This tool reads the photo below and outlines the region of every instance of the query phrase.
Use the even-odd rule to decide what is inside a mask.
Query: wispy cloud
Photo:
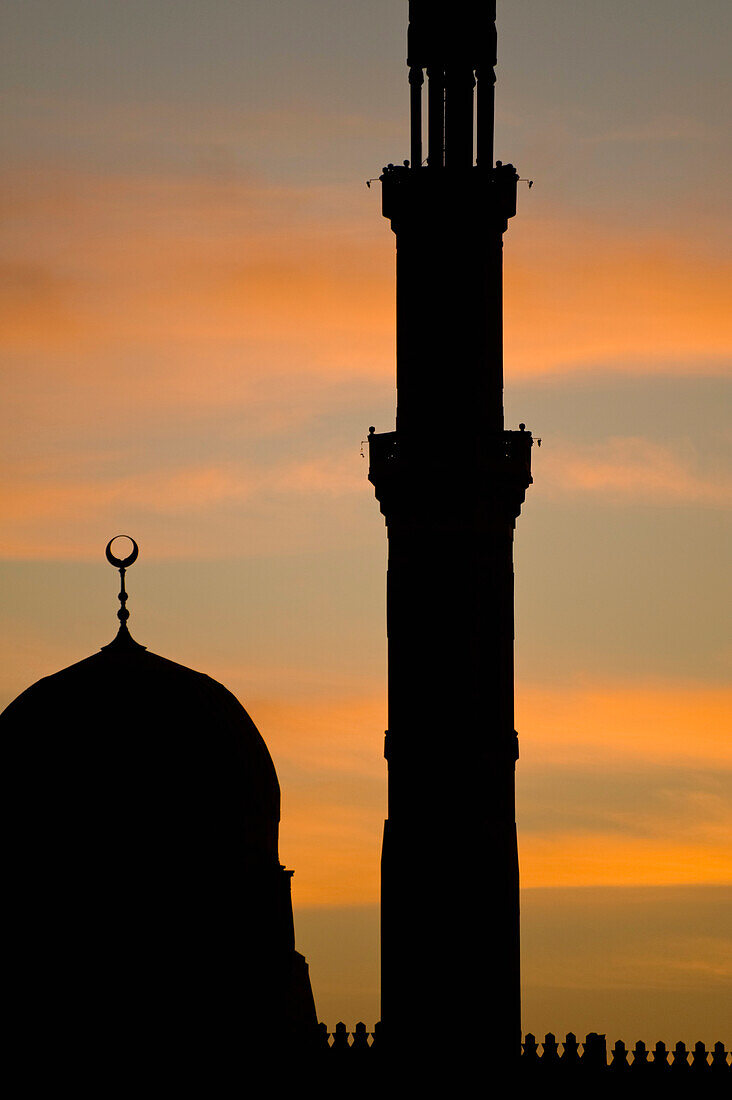
[[[646,145],[650,143],[699,142],[722,142],[724,138],[722,127],[713,125],[715,121],[682,114],[657,114],[638,123],[609,127],[601,126],[595,128],[593,133],[584,137],[585,141],[592,144],[619,143],[642,143]]]
[[[145,533],[152,557],[175,558],[193,554],[205,558],[230,555],[232,533],[244,535],[238,553],[259,552],[266,545],[272,553],[287,531],[286,544],[290,552],[311,542],[313,533],[306,519],[315,502],[319,509],[361,503],[366,499],[366,468],[355,443],[351,450],[292,459],[283,455],[269,462],[236,460],[187,464],[182,460],[140,472],[120,475],[124,457],[97,466],[94,459],[81,463],[78,458],[10,463],[0,493],[0,510],[4,523],[0,541],[0,558],[37,558],[51,554],[57,558],[86,558],[96,553],[100,531],[126,526]],[[181,523],[195,540],[195,550],[189,538],[183,546],[175,533]],[[343,539],[352,537],[343,513]],[[49,544],[48,531],[55,530],[55,541]]]
[[[247,545],[260,547],[286,519],[299,521],[315,501],[322,508],[365,505],[367,497],[366,468],[355,441],[348,450],[323,449],[294,458],[284,452],[265,458],[223,457],[214,461],[160,456],[148,466],[120,474],[133,461],[126,449],[46,457],[9,457],[0,496],[3,530],[0,536],[0,557],[87,557],[95,552],[97,531],[117,528],[123,516],[137,530],[144,530],[155,557],[178,557],[181,552],[180,538],[166,524],[184,522],[191,532],[198,530],[197,553],[207,557],[229,554],[232,528],[248,530]],[[547,498],[577,495],[598,497],[604,504],[698,505],[720,509],[732,501],[732,484],[722,469],[702,470],[689,447],[678,449],[638,437],[616,437],[583,447],[549,441],[535,455],[535,473]],[[341,537],[354,537],[341,510]],[[48,530],[55,530],[57,541],[49,547]],[[288,541],[292,549],[301,544],[298,535]]]
[[[519,682],[516,693],[516,717],[521,752],[517,775],[522,880],[526,886],[559,886],[732,882],[732,861],[729,838],[732,833],[732,743],[727,735],[731,694],[722,688],[692,683],[608,681],[546,685]],[[224,682],[244,703],[266,739],[279,773],[282,791],[281,859],[297,871],[295,893],[300,904],[367,904],[378,900],[380,846],[385,813],[386,767],[383,758],[383,733],[386,723],[386,685],[377,674],[368,679],[358,667],[328,671],[305,650],[287,663],[273,664],[271,653],[258,656],[256,649],[218,660],[193,632],[182,660]],[[13,640],[3,650],[3,695],[8,699],[31,680],[69,663],[71,642],[60,634],[56,650],[26,627],[8,632]],[[73,655],[83,657],[89,647],[76,630],[73,641]],[[164,655],[181,659],[180,649]]]
[[[612,1039],[621,1038],[631,1047],[640,1036],[650,1045],[661,1035],[671,1047],[681,1036],[690,1046],[699,1038],[711,1046],[724,1029],[732,982],[732,940],[729,923],[732,886],[699,886],[562,888],[526,889],[522,896],[522,962],[524,1026],[542,1035],[549,1027],[561,1035],[571,1028],[582,1036],[600,1021]]]
[[[732,741],[727,735],[731,697],[727,689],[700,684],[661,683],[571,683],[544,686],[528,683],[517,684],[516,707],[518,728],[522,733],[522,760],[530,759],[538,765],[551,765],[558,760],[589,767],[651,767],[660,762],[684,768],[703,766],[732,768]]]
[[[43,352],[46,372],[62,370],[72,385],[102,371],[108,379],[124,350],[146,362],[145,376],[134,379],[140,400],[154,401],[163,381],[196,401],[237,399],[231,349],[235,348],[238,371],[257,374],[271,369],[390,377],[393,365],[393,259],[390,241],[371,204],[339,189],[271,187],[245,173],[214,176],[93,175],[29,172],[6,175],[2,195],[7,212],[5,289],[6,349],[27,355]],[[519,374],[548,373],[602,365],[615,370],[718,370],[729,347],[726,262],[712,249],[703,252],[692,238],[624,235],[621,228],[569,221],[559,210],[551,220],[528,219],[511,231],[507,248],[506,344],[508,369]],[[191,378],[190,355],[205,356],[206,370]],[[58,360],[47,358],[55,341]]]
[[[666,445],[641,437],[611,437],[590,445],[580,446],[559,442],[545,447],[535,455],[536,467],[540,469],[542,486],[550,494],[592,494],[600,496],[607,503],[693,504],[714,507],[724,507],[732,503],[732,478],[725,469],[717,467],[703,470],[690,445]]]
[[[81,359],[66,369],[88,377],[93,365],[83,360],[91,353],[97,358],[124,347],[148,355],[165,344],[185,354],[187,344],[208,352],[206,377],[199,376],[198,401],[213,392],[211,371],[221,370],[220,348],[243,345],[255,373],[290,360],[289,368],[374,370],[374,353],[388,354],[391,318],[390,251],[373,248],[373,234],[353,220],[351,203],[340,203],[340,213],[322,225],[330,190],[274,188],[245,175],[183,178],[147,175],[98,176],[27,171],[6,176],[3,189],[8,260],[4,278],[7,351],[48,351],[49,330],[56,333],[61,354],[72,346]],[[144,387],[139,397],[154,400],[154,387]]]
[[[195,463],[190,455],[190,432],[204,417],[235,420],[240,437],[289,432],[293,423],[317,420],[335,388],[357,431],[352,389],[372,385],[390,394],[394,367],[393,240],[371,202],[331,188],[271,187],[247,173],[109,174],[30,170],[7,173],[2,182],[6,248],[0,288],[5,363],[3,440],[10,461],[6,469],[4,554],[37,554],[33,522],[73,516],[104,526],[121,501],[141,513],[183,517],[251,499],[258,493],[315,492],[341,498],[354,473],[311,445],[298,463],[244,466],[209,454],[201,441]],[[609,227],[567,225],[558,212],[556,219],[512,230],[507,251],[506,372],[532,378],[603,364],[610,371],[719,370],[726,339],[726,305],[721,287],[722,261],[688,240],[628,239]],[[546,447],[540,459],[557,491],[595,493],[609,499],[696,500],[712,506],[727,499],[727,485],[668,450],[639,440],[611,441],[588,450]],[[113,454],[137,450],[135,471],[101,477]],[[89,535],[87,528],[59,535],[58,553],[78,552]],[[54,468],[73,458],[77,472],[42,471],[42,453]],[[155,451],[145,475],[137,471],[140,456]]]
[[[37,480],[5,489],[0,497],[3,513],[7,521],[58,520],[72,513],[77,517],[98,513],[100,507],[114,511],[121,502],[134,502],[136,508],[160,515],[185,513],[191,517],[211,512],[221,505],[242,504],[258,496],[265,497],[308,494],[336,497],[363,491],[362,467],[355,463],[353,454],[300,461],[284,461],[260,469],[251,464],[206,465],[104,479],[91,480],[72,478],[60,479],[49,469],[44,483]]]
[[[522,875],[525,886],[732,882],[730,777],[732,773],[732,749],[723,733],[730,702],[729,693],[700,686],[607,684],[582,688],[565,686],[550,689],[521,684],[517,693],[517,719],[522,741],[518,777]],[[283,853],[298,870],[301,903],[363,903],[376,900],[386,775],[381,753],[386,700],[382,694],[303,699],[286,704],[261,698],[251,700],[251,710],[273,751],[285,794],[282,829]],[[363,860],[364,876],[354,876],[349,859]]]
[[[583,367],[603,367],[620,372],[723,373],[728,362],[732,337],[727,306],[731,268],[726,256],[711,241],[704,247],[681,231],[674,234],[627,232],[620,226],[579,220],[558,209],[551,220],[526,218],[510,230],[506,248],[506,369],[532,373],[571,371]]]

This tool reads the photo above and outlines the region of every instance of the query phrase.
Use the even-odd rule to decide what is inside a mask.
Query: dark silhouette
[[[389,794],[382,855],[382,1020],[369,1047],[358,1028],[350,1047],[340,1024],[329,1048],[321,1037],[320,1056],[333,1068],[356,1062],[395,1069],[433,1090],[437,1081],[450,1096],[472,1077],[499,1093],[521,1082],[544,1089],[553,1080],[565,1096],[617,1090],[643,1095],[667,1078],[673,1090],[729,1085],[727,1054],[719,1042],[711,1055],[698,1043],[692,1057],[681,1042],[671,1053],[659,1042],[651,1058],[641,1042],[631,1056],[621,1041],[608,1054],[605,1036],[591,1033],[581,1045],[571,1033],[562,1045],[549,1033],[541,1045],[529,1034],[521,1045],[518,868],[514,789],[518,745],[513,706],[513,533],[531,477],[532,435],[522,422],[517,431],[505,430],[503,409],[502,238],[516,210],[518,174],[512,165],[493,160],[496,6],[491,0],[410,0],[408,42],[412,161],[386,165],[381,175],[383,210],[396,236],[397,362],[396,431],[368,434],[371,479],[387,525],[389,548],[387,591],[389,714],[385,744]],[[423,158],[423,90],[426,81],[428,155]]]
[[[315,1035],[316,1017],[305,959],[295,951],[289,872],[278,861],[279,787],[272,759],[252,720],[233,695],[213,679],[148,652],[128,634],[124,573],[138,553],[116,560],[108,545],[107,555],[122,575],[119,633],[98,653],[27,688],[0,716],[4,861],[3,1036],[31,1084],[73,1082],[75,1088],[123,1084],[186,1081],[200,1072],[207,1082],[223,1080],[275,1046],[294,1047]]]
[[[317,1025],[306,960],[295,951],[290,878],[278,857],[279,784],[267,747],[246,711],[222,684],[147,651],[129,635],[125,574],[137,557],[137,545],[125,559],[105,550],[121,577],[118,636],[100,652],[31,686],[0,715],[4,911],[1,994],[4,1080],[23,1079],[12,1095],[133,1096],[283,1094],[283,1086],[314,1082],[322,1095],[444,1095],[555,1089],[567,1096],[673,1093],[727,1095],[731,1072],[724,1044],[628,1049],[600,1034],[520,1039],[519,918],[514,782],[518,745],[513,712],[513,531],[531,478],[531,432],[505,430],[502,399],[502,236],[516,210],[517,172],[493,158],[495,4],[485,0],[410,0],[409,57],[412,161],[382,171],[383,208],[397,237],[397,421],[395,432],[369,432],[370,475],[388,527],[389,730],[386,739],[390,795],[383,850],[382,956],[383,1020],[373,1028]],[[423,165],[421,104],[427,73],[428,157]]]
[[[389,799],[382,858],[382,1017],[384,1039],[430,1050],[434,1040],[421,1021],[457,1016],[468,1021],[469,1032],[441,1038],[459,1048],[461,1060],[481,1052],[473,1034],[488,1034],[510,1063],[520,1053],[519,914],[514,772],[518,754],[513,705],[513,531],[531,476],[531,432],[504,430],[502,344],[502,236],[516,210],[517,174],[512,164],[493,164],[493,111],[496,52],[495,3],[479,0],[448,6],[442,0],[411,0],[408,51],[411,110],[411,166],[387,165],[382,174],[383,211],[397,237],[397,431],[369,434],[370,476],[386,520],[389,541],[388,594],[389,729],[386,735]],[[428,156],[422,164],[422,93],[426,72]],[[474,106],[477,110],[477,148],[473,151]]]
[[[570,1032],[562,1043],[550,1032],[541,1043],[530,1033],[525,1036],[520,1055],[509,1078],[505,1072],[511,1054],[496,1044],[489,1033],[479,1032],[471,1022],[459,1017],[437,1023],[421,1018],[420,1025],[430,1043],[425,1055],[425,1042],[415,1041],[415,1029],[392,1031],[392,1041],[386,1046],[379,1023],[370,1036],[361,1022],[350,1035],[342,1022],[330,1033],[322,1022],[312,1063],[319,1083],[330,1087],[326,1095],[411,1095],[417,1082],[423,1084],[419,1095],[464,1095],[454,1088],[468,1062],[474,1073],[465,1093],[530,1096],[538,1089],[541,1095],[549,1088],[562,1097],[613,1096],[635,1097],[670,1096],[729,1096],[732,1068],[722,1042],[717,1042],[711,1052],[699,1041],[690,1053],[682,1042],[676,1044],[670,1061],[666,1045],[658,1042],[650,1055],[645,1043],[639,1041],[630,1052],[620,1040],[609,1050],[605,1035],[590,1032],[582,1043]],[[456,1058],[453,1030],[459,1038],[463,1049]],[[442,1092],[435,1087],[442,1069]]]

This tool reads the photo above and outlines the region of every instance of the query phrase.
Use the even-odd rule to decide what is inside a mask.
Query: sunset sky
[[[369,424],[390,431],[394,417],[394,239],[366,180],[408,155],[405,0],[3,0],[0,14],[3,248],[0,287],[3,344],[0,707],[34,680],[92,653],[114,633],[117,583],[102,553],[110,536],[127,530],[140,542],[140,559],[128,576],[132,634],[151,650],[216,677],[241,698],[270,746],[283,790],[280,858],[293,869],[298,946],[309,958],[320,1019],[378,1020],[378,888],[386,783],[385,531],[360,452]],[[524,921],[524,1029],[607,1033],[610,1040],[732,1041],[732,753],[729,716],[729,507],[732,499],[726,371],[730,344],[727,95],[729,6],[719,0],[500,0],[496,154],[530,179],[506,238],[506,424],[524,422],[543,440],[516,539],[516,636],[519,829]],[[414,904],[428,908],[435,881]]]

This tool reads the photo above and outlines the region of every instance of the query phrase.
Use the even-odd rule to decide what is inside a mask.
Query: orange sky
[[[517,718],[522,748],[518,780],[522,880],[525,886],[728,884],[732,878],[732,809],[726,779],[732,766],[732,745],[725,733],[730,703],[729,693],[721,688],[659,684],[651,686],[612,683],[546,687],[518,684]],[[250,699],[250,709],[267,735],[283,776],[296,772],[298,781],[284,787],[282,850],[289,863],[298,869],[295,891],[300,904],[369,904],[378,901],[379,845],[385,802],[379,731],[384,725],[384,700],[381,694],[374,697],[300,700],[286,704]],[[616,788],[628,785],[630,775],[646,780],[618,804]],[[576,790],[591,781],[594,801],[584,805]],[[558,802],[552,813],[552,793]]]
[[[1,305],[7,351],[56,355],[62,370],[64,353],[73,349],[76,359],[71,380],[86,381],[85,361],[116,346],[179,346],[185,360],[187,346],[205,346],[209,374],[175,376],[176,393],[196,402],[236,398],[237,378],[231,376],[230,343],[255,344],[268,370],[292,368],[293,340],[299,362],[305,355],[308,370],[389,374],[393,343],[392,258],[387,228],[379,222],[376,199],[368,194],[357,204],[347,188],[268,188],[260,181],[127,175],[8,171],[1,183],[3,206],[8,213]],[[627,232],[626,227],[547,208],[537,215],[534,195],[522,195],[522,221],[512,226],[506,271],[506,354],[514,376],[609,365],[615,370],[688,370],[723,371],[729,336],[726,305],[730,289],[730,264],[716,241],[700,241],[696,225],[672,232]],[[135,381],[140,400],[154,400],[158,373]],[[336,207],[336,216],[321,220],[329,203]]]
[[[171,16],[162,0],[127,5],[43,0],[14,7],[5,46],[0,307],[4,394],[0,550],[3,567],[2,705],[35,678],[93,652],[113,629],[115,585],[101,554],[110,535],[128,528],[142,548],[129,582],[133,631],[149,648],[221,678],[250,709],[272,750],[283,788],[282,858],[295,871],[294,895],[301,910],[355,910],[376,903],[385,788],[384,530],[359,451],[369,423],[389,430],[394,412],[394,240],[365,179],[405,153],[404,6],[373,0],[367,5],[209,3]],[[506,238],[506,399],[509,424],[524,420],[544,440],[517,536],[517,631],[520,847],[523,884],[534,889],[688,886],[732,883],[726,550],[731,478],[723,386],[729,345],[729,262],[723,233],[720,62],[724,4],[658,0],[617,6],[524,1],[500,6],[497,152],[532,178]]]

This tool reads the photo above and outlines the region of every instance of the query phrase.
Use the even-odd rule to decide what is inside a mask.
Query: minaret
[[[485,0],[410,0],[408,58],[411,105],[411,161],[386,167],[381,177],[384,215],[390,219],[397,243],[397,431],[370,435],[370,478],[386,520],[389,545],[387,600],[389,712],[385,751],[388,767],[388,809],[382,857],[382,1022],[385,1040],[444,1043],[448,1032],[461,1048],[520,1051],[520,1019],[518,862],[515,817],[515,765],[518,755],[513,702],[513,532],[530,478],[531,432],[504,430],[502,343],[502,237],[516,209],[517,174],[512,166],[493,162],[493,116],[496,50],[495,4]],[[423,160],[423,102],[426,98],[428,146]]]

